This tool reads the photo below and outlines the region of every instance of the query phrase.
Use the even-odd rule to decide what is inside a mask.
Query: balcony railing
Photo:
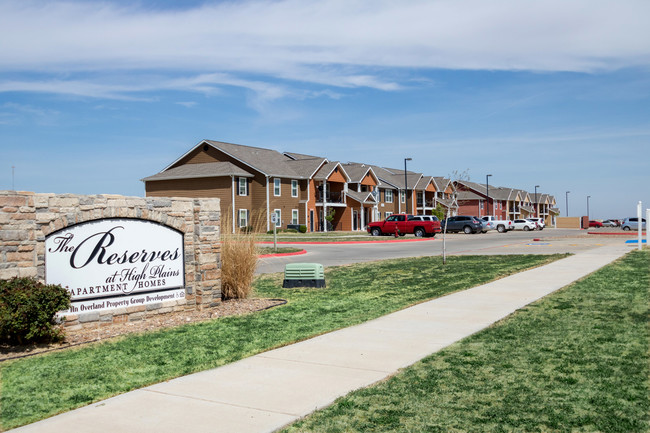
[[[326,203],[344,203],[344,194],[340,192],[333,192],[327,191],[326,194]],[[321,191],[316,191],[316,202],[319,203],[323,203],[323,195]]]
[[[428,200],[424,201],[420,199],[418,199],[417,202],[417,207],[431,207],[431,208],[435,207],[434,204],[434,200]]]

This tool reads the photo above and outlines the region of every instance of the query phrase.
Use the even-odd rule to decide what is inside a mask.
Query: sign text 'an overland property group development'
[[[170,300],[185,298],[184,246],[182,233],[172,228],[147,220],[123,218],[107,218],[73,225],[48,235],[45,240],[45,279],[47,284],[60,284],[71,292],[71,308],[61,313],[78,313],[149,304]]]

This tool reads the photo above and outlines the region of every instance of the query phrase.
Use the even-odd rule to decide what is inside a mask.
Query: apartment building
[[[276,228],[305,226],[309,232],[337,230],[364,230],[368,223],[384,219],[394,213],[428,214],[439,205],[455,210],[457,205],[457,213],[481,216],[491,214],[511,219],[533,216],[538,206],[540,216],[551,219],[556,215],[555,199],[547,194],[538,193],[535,201],[527,191],[490,186],[488,203],[486,187],[482,184],[461,181],[455,182],[443,177],[426,176],[421,173],[361,163],[331,161],[324,157],[287,152],[210,140],[202,140],[158,173],[143,179],[146,195],[150,197],[218,197],[221,201],[223,215],[227,215],[233,232],[239,228],[255,227],[271,230],[271,214],[276,214]],[[457,188],[457,203],[452,201]]]

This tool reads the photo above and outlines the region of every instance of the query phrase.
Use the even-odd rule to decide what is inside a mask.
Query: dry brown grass
[[[259,234],[262,230],[262,222],[266,221],[259,215],[249,219],[256,225],[250,232],[237,229],[232,233],[232,214],[229,210],[222,220],[221,246],[222,299],[241,299],[248,298],[252,292],[252,285],[258,260],[259,251],[256,244]]]

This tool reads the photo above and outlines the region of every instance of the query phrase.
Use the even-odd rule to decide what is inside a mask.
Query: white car
[[[539,230],[543,230],[545,227],[545,223],[543,218],[527,218],[527,220],[531,221],[535,223],[536,223],[537,227]]]
[[[516,219],[513,223],[515,231],[516,230],[522,230],[527,231],[534,230],[537,228],[537,224],[531,221],[524,219]]]

